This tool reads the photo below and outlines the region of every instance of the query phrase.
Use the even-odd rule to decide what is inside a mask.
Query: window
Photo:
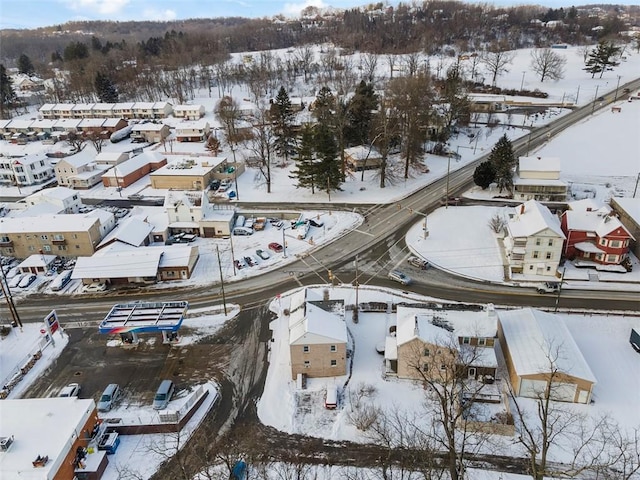
[[[422,371],[426,371],[425,372],[429,370],[429,364],[426,364],[426,363],[422,365]]]
[[[72,238],[75,239],[77,239],[77,237],[78,239],[77,234],[72,234]]]
[[[481,346],[485,346],[486,344],[486,338],[480,337],[482,338],[478,338],[478,345]]]
[[[607,255],[606,257],[606,261],[614,263],[618,261],[618,255]]]
[[[423,355],[424,356],[429,356],[430,354],[430,352],[428,348],[424,348]]]
[[[529,265],[529,270],[533,270],[533,265]]]
[[[548,246],[551,247],[553,246],[554,242],[554,240],[553,239],[549,239],[548,242]]]
[[[613,240],[611,241],[609,246],[613,248],[620,248],[622,245],[620,240]]]
[[[546,252],[546,255],[545,256],[547,260],[551,259],[552,257],[552,253],[550,252]]]
[[[31,245],[28,246],[28,251],[35,251],[35,246]]]
[[[532,256],[535,259],[539,258],[539,252],[537,251],[533,251]]]
[[[51,246],[49,245],[43,245],[42,250],[46,252],[51,252]]]
[[[551,267],[549,266],[547,266],[546,269],[547,272],[551,271]]]
[[[0,242],[6,243],[10,242],[10,240],[8,236],[1,236],[0,238]]]
[[[56,234],[53,236],[53,240],[58,241],[63,241],[64,239],[64,235],[60,234]]]
[[[303,351],[304,353],[308,353],[310,350],[308,345],[304,345],[303,347]]]
[[[331,345],[330,347],[330,351],[332,352],[336,352],[337,350],[337,346],[335,345]]]
[[[537,238],[535,242],[536,247],[537,246],[540,246],[541,244],[541,239],[539,238]]]
[[[65,251],[67,249],[66,245],[58,245],[57,247],[58,251]]]
[[[310,361],[306,360],[304,362],[304,366],[305,368],[309,368],[310,366]]]
[[[467,345],[471,344],[470,343],[470,337],[463,337],[462,342],[462,344]]]
[[[602,246],[606,246],[607,242],[606,239],[602,238],[601,237],[598,243]]]
[[[337,360],[333,359],[332,359],[330,363],[331,367],[336,367],[337,365]]]
[[[80,249],[80,245],[76,244],[75,247],[76,249]]]
[[[48,240],[48,236],[46,235],[42,235],[39,237],[43,240]]]
[[[446,371],[446,369],[447,369],[445,364],[441,364],[440,366],[440,370],[442,371]]]

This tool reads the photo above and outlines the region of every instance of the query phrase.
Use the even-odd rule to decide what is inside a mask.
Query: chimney
[[[488,303],[490,304],[487,304],[486,310],[488,318],[494,318],[496,317],[496,313],[494,304],[492,303]]]
[[[520,206],[520,215],[524,214],[525,210],[525,206],[526,205],[522,204]]]

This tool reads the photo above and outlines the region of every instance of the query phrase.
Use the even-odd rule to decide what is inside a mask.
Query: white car
[[[82,288],[83,293],[101,292],[106,290],[107,288],[106,284],[102,282],[98,282],[100,283],[94,283],[86,285]]]
[[[398,270],[393,270],[389,272],[388,277],[390,279],[400,283],[404,285],[409,285],[411,282],[411,278],[402,272]]]
[[[80,384],[76,383],[70,383],[65,387],[61,390],[58,396],[61,397],[76,397],[79,395],[81,388]]]
[[[25,274],[18,285],[19,288],[26,288],[29,286],[36,280],[37,276],[34,274]]]
[[[22,280],[27,274],[21,273],[19,273],[13,277],[8,283],[9,288],[17,288],[19,284],[20,284]]]

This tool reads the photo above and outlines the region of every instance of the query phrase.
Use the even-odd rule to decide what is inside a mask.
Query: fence
[[[0,393],[0,399],[6,399],[10,393],[20,382],[42,356],[42,351],[51,343],[51,339],[50,335],[46,335],[41,338],[31,350],[17,365],[4,379],[1,384]]]

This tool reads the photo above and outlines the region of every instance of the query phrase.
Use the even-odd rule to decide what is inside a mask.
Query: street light
[[[520,89],[520,92],[522,92],[524,84],[524,82],[526,71],[523,71],[522,73],[522,77]]]
[[[593,114],[595,109],[596,101],[598,97],[598,93],[599,85],[598,86],[597,84],[596,89],[593,102],[592,103],[592,111],[591,113]]]
[[[617,100],[619,86],[621,78],[621,75],[617,75],[617,84],[615,93],[614,102]]]

